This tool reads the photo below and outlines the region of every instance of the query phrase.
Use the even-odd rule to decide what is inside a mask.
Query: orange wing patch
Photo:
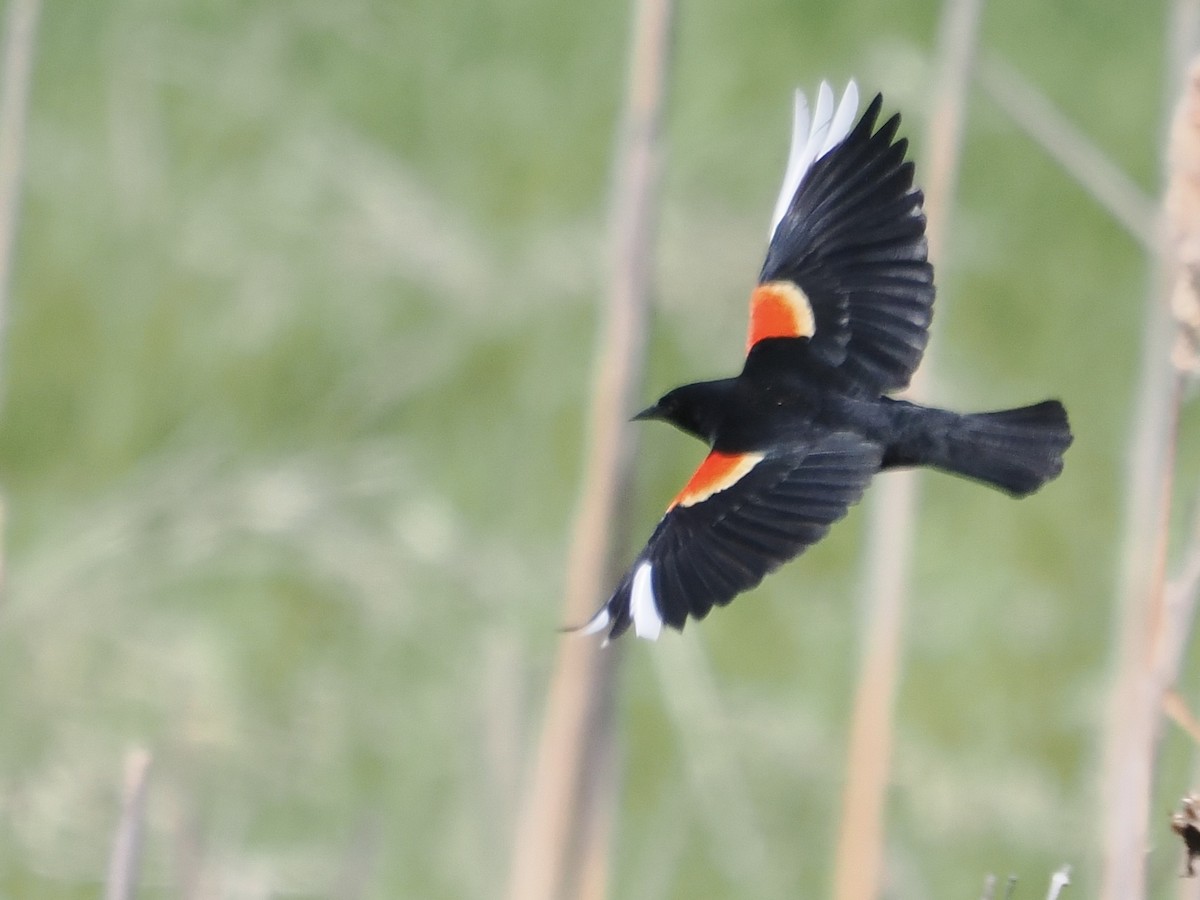
[[[778,280],[761,284],[753,291],[750,302],[750,320],[747,341],[747,351],[761,339],[776,337],[811,337],[815,332],[815,320],[811,304],[802,289],[792,281]]]
[[[765,456],[760,453],[745,453],[727,454],[713,451],[704,460],[688,482],[668,507],[668,511],[677,506],[691,506],[704,501],[714,494],[732,486],[754,468]]]

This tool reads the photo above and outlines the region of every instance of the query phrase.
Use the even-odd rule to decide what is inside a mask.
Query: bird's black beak
[[[631,421],[639,421],[652,420],[660,418],[660,410],[657,404],[649,407],[643,410],[632,417]]]

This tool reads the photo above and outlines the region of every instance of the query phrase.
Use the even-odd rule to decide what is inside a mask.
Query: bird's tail
[[[937,459],[931,461],[935,467],[985,483],[1016,497],[1027,496],[1060,474],[1063,467],[1063,455],[1073,440],[1064,406],[1058,400],[1048,400],[1037,404],[1015,409],[959,416],[953,426],[947,430]]]

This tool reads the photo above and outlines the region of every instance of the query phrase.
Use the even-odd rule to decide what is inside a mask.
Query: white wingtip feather
[[[793,127],[788,160],[785,170],[784,181],[773,212],[771,230],[772,234],[785,213],[792,197],[803,173],[802,152],[807,142],[810,129],[810,114],[806,96],[802,90],[796,89],[794,96],[794,110]]]
[[[852,128],[859,104],[859,98],[857,84],[852,79],[848,84],[838,105],[830,126],[825,142],[815,158],[819,158],[831,150],[847,136]]]
[[[813,164],[844,140],[851,130],[857,112],[859,99],[857,85],[852,79],[848,84],[835,110],[832,89],[824,80],[819,87],[816,106],[810,120],[807,99],[802,91],[796,90],[792,139],[783,183],[772,216],[769,236],[773,236],[805,176]]]
[[[648,562],[642,562],[635,572],[631,589],[631,610],[635,634],[639,637],[649,640],[657,640],[661,633],[663,624],[654,596],[652,582],[652,565]]]
[[[580,630],[580,634],[585,636],[595,634],[603,630],[609,626],[611,619],[611,615],[606,605],[599,610]]]

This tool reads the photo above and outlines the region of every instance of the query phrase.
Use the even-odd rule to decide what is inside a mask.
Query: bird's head
[[[718,426],[726,411],[727,398],[733,384],[733,378],[718,381],[704,382],[686,385],[675,389],[664,395],[654,404],[633,417],[635,421],[650,420],[665,421],[711,445],[715,439]]]

